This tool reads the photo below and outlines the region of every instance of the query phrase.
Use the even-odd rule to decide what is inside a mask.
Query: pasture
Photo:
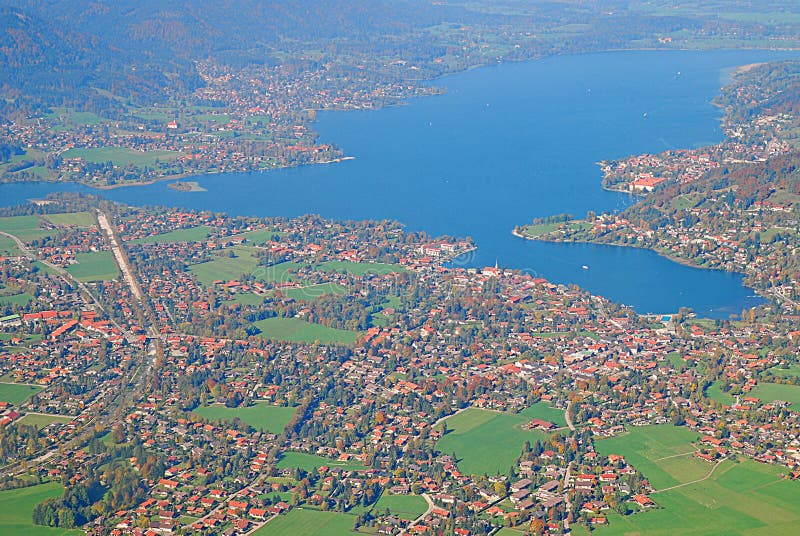
[[[166,244],[203,241],[209,237],[212,229],[207,226],[198,226],[189,228],[179,229],[165,233],[144,238],[139,238],[131,241],[132,244]]]
[[[794,411],[800,411],[800,386],[786,384],[760,383],[749,393],[749,396],[757,397],[765,403],[769,403],[778,400],[790,403],[791,407]]]
[[[254,532],[254,536],[286,535],[299,536],[341,536],[353,532],[355,516],[348,514],[297,508],[292,510],[288,514],[279,516]]]
[[[63,158],[67,159],[80,158],[89,163],[103,163],[110,162],[114,165],[124,167],[129,165],[140,166],[149,166],[154,164],[159,161],[171,161],[176,159],[181,156],[181,153],[170,151],[140,151],[124,147],[100,147],[96,148],[87,148],[69,149],[62,154]]]
[[[84,282],[113,280],[120,276],[112,251],[100,251],[98,252],[80,253],[76,254],[77,264],[69,265],[66,269],[71,275],[80,281]]]
[[[506,474],[521,454],[525,441],[533,442],[546,439],[546,435],[539,431],[522,429],[522,426],[528,423],[532,417],[523,415],[491,411],[475,408],[470,408],[444,421],[449,431],[436,443],[436,450],[446,454],[455,453],[459,469],[466,474]]]
[[[310,323],[298,318],[273,317],[253,323],[260,331],[259,336],[268,339],[295,342],[311,343],[318,342],[322,344],[353,344],[358,337],[358,333],[324,326],[319,324]]]
[[[316,471],[319,467],[326,466],[330,468],[337,468],[349,471],[366,470],[364,464],[357,460],[345,462],[305,453],[289,451],[283,454],[277,464],[277,468],[299,468],[309,472]]]
[[[371,510],[375,515],[384,513],[387,509],[392,513],[403,519],[412,520],[417,518],[427,510],[427,503],[423,497],[416,495],[394,495],[384,492]]]
[[[8,402],[10,404],[17,405],[27,400],[31,396],[42,390],[42,388],[38,386],[12,383],[0,383],[0,401]]]
[[[32,523],[32,513],[34,506],[48,498],[61,496],[64,488],[58,483],[48,483],[25,488],[0,491],[0,534],[27,536],[57,536],[82,534],[82,531],[39,526]]]
[[[256,270],[258,261],[251,250],[247,248],[235,247],[209,261],[198,264],[192,265],[189,269],[199,281],[207,286],[212,285],[215,280],[227,281],[239,279],[242,275],[252,273]]]
[[[229,408],[221,404],[199,407],[192,412],[197,415],[213,421],[228,421],[238,418],[256,429],[280,435],[286,425],[295,413],[297,409],[290,407],[277,406],[257,401],[253,406],[245,407]]]

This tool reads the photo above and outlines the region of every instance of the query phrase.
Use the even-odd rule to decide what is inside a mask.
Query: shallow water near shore
[[[154,204],[220,211],[238,215],[293,216],[314,212],[335,219],[397,219],[409,229],[435,235],[472,236],[479,249],[455,263],[464,266],[495,265],[523,269],[558,283],[577,284],[611,299],[634,306],[639,312],[671,312],[686,306],[703,316],[724,318],[762,301],[741,284],[741,275],[686,267],[646,250],[586,244],[554,244],[529,241],[512,236],[512,228],[538,217],[565,212],[581,218],[588,211],[620,211],[636,200],[629,195],[601,190],[598,161],[641,153],[700,146],[721,141],[720,111],[710,103],[734,66],[794,56],[798,54],[764,51],[662,52],[635,51],[556,57],[538,61],[481,68],[433,82],[448,89],[445,95],[411,100],[407,105],[368,111],[319,113],[317,127],[322,141],[337,143],[353,160],[260,173],[217,174],[190,178],[208,191],[178,192],[165,183],[95,192],[108,198],[136,205]],[[0,184],[0,205],[14,204],[55,191],[88,189],[70,184]]]

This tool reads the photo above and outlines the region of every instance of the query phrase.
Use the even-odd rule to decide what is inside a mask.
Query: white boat
[[[586,265],[582,265],[582,269],[587,270],[590,268]]]

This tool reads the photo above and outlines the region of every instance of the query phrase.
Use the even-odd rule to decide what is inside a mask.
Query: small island
[[[174,181],[176,182],[169,183],[168,187],[175,190],[188,193],[195,192],[204,192],[208,190],[200,186],[198,182],[194,181]]]

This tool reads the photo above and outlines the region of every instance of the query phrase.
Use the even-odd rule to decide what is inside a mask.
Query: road
[[[572,401],[568,402],[567,406],[565,410],[565,420],[570,430],[573,432],[577,431],[576,428],[573,423],[571,416],[570,409],[571,411]]]
[[[98,223],[105,233],[110,245],[117,264],[126,282],[130,288],[133,295],[137,300],[142,301],[144,296],[138,283],[133,274],[133,271],[128,261],[127,257],[122,250],[122,248],[117,239],[117,235],[105,212],[98,210],[97,213]]]
[[[418,524],[428,517],[432,512],[434,510],[435,506],[431,498],[427,493],[423,493],[421,496],[425,499],[428,505],[427,510],[413,521],[404,529],[398,534],[401,536],[407,534],[410,529]]]

